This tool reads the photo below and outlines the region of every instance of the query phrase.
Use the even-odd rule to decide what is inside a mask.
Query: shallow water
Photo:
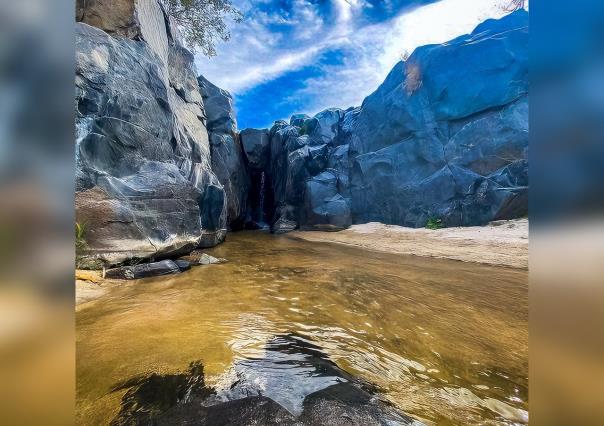
[[[235,365],[265,356],[267,342],[277,335],[294,333],[317,345],[343,370],[375,385],[387,400],[408,414],[430,424],[510,424],[527,422],[528,399],[528,271],[459,262],[379,253],[338,245],[306,242],[256,231],[230,234],[226,243],[206,252],[230,260],[227,264],[198,266],[180,275],[127,282],[95,301],[81,306],[77,313],[77,424],[107,424],[120,412],[120,400],[125,391],[112,392],[116,384],[146,373],[172,374],[187,371],[192,361],[200,360],[204,364],[207,385],[219,386]],[[273,397],[279,394],[279,378],[274,379]]]

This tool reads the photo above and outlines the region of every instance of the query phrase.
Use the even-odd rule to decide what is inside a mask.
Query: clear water
[[[311,243],[255,231],[229,234],[227,242],[207,252],[228,259],[229,263],[197,267],[180,275],[127,282],[97,300],[79,307],[77,314],[77,424],[108,424],[118,413],[123,392],[111,392],[116,384],[145,373],[171,374],[186,371],[190,363],[199,359],[205,367],[206,384],[220,386],[234,366],[266,356],[266,342],[277,335],[295,333],[318,345],[341,369],[376,385],[385,398],[407,413],[429,424],[527,424],[528,396],[528,271],[452,261],[390,255],[323,243]],[[276,376],[269,385],[273,397],[288,405],[287,388]],[[284,380],[295,372],[283,371]],[[318,384],[308,381],[309,389]]]

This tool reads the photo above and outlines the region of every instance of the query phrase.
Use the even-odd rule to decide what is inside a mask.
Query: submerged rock
[[[198,263],[201,265],[218,264],[226,262],[226,259],[214,257],[205,253],[200,256]]]
[[[189,425],[226,426],[251,426],[255,425],[270,426],[287,426],[302,425],[285,408],[269,398],[261,396],[251,396],[240,399],[221,403],[207,407],[206,408],[195,402],[177,406],[157,418],[157,425]]]
[[[181,260],[189,263],[192,265],[201,265],[218,264],[227,262],[227,260],[223,258],[217,258],[206,253],[203,253],[197,250],[185,256],[183,256],[178,260]]]
[[[385,404],[377,402],[375,396],[350,383],[338,383],[309,395],[304,400],[304,408],[299,421],[305,425],[329,425],[338,426],[343,424],[356,425],[400,425],[421,426],[422,423],[398,412]]]
[[[139,376],[113,386],[111,392],[127,391],[121,399],[121,410],[111,424],[113,426],[118,426],[138,424],[154,424],[163,413],[178,405],[193,399],[197,401],[205,399],[213,394],[213,390],[205,385],[204,366],[199,360],[191,363],[187,373],[162,375],[155,373],[144,376]]]
[[[421,425],[421,423],[407,416],[380,398],[375,388],[346,373],[330,360],[320,347],[300,336],[290,334],[274,337],[267,342],[264,358],[241,360],[234,365],[234,374],[227,373],[224,379],[219,380],[219,388],[210,388],[204,385],[203,367],[200,362],[191,363],[189,372],[163,376],[155,374],[135,378],[114,386],[113,392],[127,390],[122,400],[121,410],[112,425],[139,424],[180,425],[184,424],[207,425],[238,425],[242,426],[263,425],[331,425],[338,426],[343,424],[362,425]]]
[[[105,277],[111,279],[139,279],[179,273],[183,270],[176,262],[169,260],[163,260],[163,261],[141,264],[110,269],[105,272]]]

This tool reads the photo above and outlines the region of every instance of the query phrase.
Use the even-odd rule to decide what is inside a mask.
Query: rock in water
[[[179,265],[170,260],[164,260],[162,261],[136,265],[132,266],[126,266],[107,270],[105,276],[106,278],[115,279],[138,279],[173,274],[182,272]]]
[[[303,426],[285,408],[269,398],[262,396],[251,396],[240,399],[221,403],[204,408],[198,401],[177,406],[158,417],[156,421],[158,426],[181,425],[218,426]]]
[[[227,262],[227,259],[221,258],[217,258],[206,253],[203,253],[198,250],[195,250],[189,254],[180,258],[179,261],[183,261],[191,264],[192,265],[203,265],[218,264]]]
[[[226,262],[226,260],[221,258],[217,258],[210,255],[203,253],[200,257],[198,261],[199,264],[201,265],[218,264]]]
[[[212,167],[225,190],[227,200],[228,216],[228,222],[231,229],[236,230],[242,229],[245,221],[247,212],[248,194],[250,190],[250,179],[239,134],[237,132],[237,124],[230,94],[214,85],[202,76],[198,76],[198,81],[207,116],[207,125],[210,141]]]
[[[189,261],[185,260],[178,259],[173,262],[178,266],[178,267],[181,273],[188,270],[191,269],[191,264]]]
[[[132,258],[143,258],[171,255],[189,251],[198,246],[212,246],[222,241],[226,233],[227,208],[223,186],[211,169],[210,149],[205,122],[205,114],[194,70],[193,57],[180,43],[176,29],[167,24],[168,19],[156,0],[123,1],[111,2],[98,0],[78,3],[81,20],[97,25],[116,35],[136,38],[114,38],[106,32],[83,23],[76,23],[76,220],[85,225],[88,258],[98,259],[107,264],[116,264]]]
[[[244,129],[240,135],[243,147],[245,153],[250,167],[257,170],[264,170],[266,167],[270,159],[270,144],[269,133],[267,129]]]

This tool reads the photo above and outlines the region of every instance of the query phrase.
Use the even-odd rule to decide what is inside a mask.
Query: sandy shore
[[[528,219],[515,219],[517,220],[493,222],[486,226],[476,227],[458,227],[435,230],[409,228],[372,222],[367,224],[355,225],[345,230],[337,232],[323,232],[319,231],[305,232],[298,231],[286,234],[293,237],[315,242],[329,242],[354,246],[376,251],[400,254],[441,258],[519,268],[528,268]]]
[[[75,272],[76,298],[75,302],[76,310],[82,305],[88,302],[94,301],[110,290],[114,286],[120,285],[121,281],[117,280],[103,279],[101,271],[77,270]]]

